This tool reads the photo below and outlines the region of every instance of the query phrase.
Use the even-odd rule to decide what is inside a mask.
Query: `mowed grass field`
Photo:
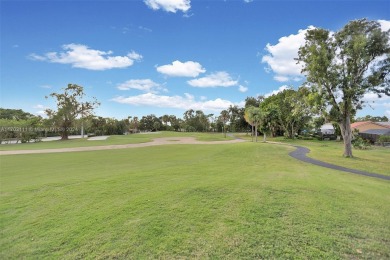
[[[72,139],[64,141],[58,140],[54,141],[40,142],[35,143],[1,144],[0,147],[0,151],[21,150],[30,150],[46,149],[67,148],[93,146],[119,145],[126,144],[132,144],[149,142],[156,138],[167,137],[193,137],[200,141],[221,141],[230,140],[234,138],[227,135],[226,139],[221,133],[195,133],[173,132],[165,131],[163,132],[153,132],[137,134],[125,135],[115,135],[111,136],[105,140],[88,140],[88,138],[84,138]]]
[[[359,258],[390,259],[390,182],[383,180],[335,171],[303,163],[288,156],[293,147],[250,142],[234,144],[202,145],[171,145],[119,150],[47,154],[1,156],[0,253],[2,259],[102,259],[113,258],[139,259],[160,258],[167,259],[200,258],[235,259],[284,258],[302,258],[355,259]]]

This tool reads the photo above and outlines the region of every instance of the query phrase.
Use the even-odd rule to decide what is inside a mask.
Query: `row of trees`
[[[284,135],[288,138],[293,138],[298,134],[303,134],[319,128],[325,121],[325,117],[319,117],[316,111],[316,107],[313,107],[309,88],[301,87],[297,90],[288,89],[268,97],[246,97],[245,107],[231,106],[217,114],[206,114],[202,111],[190,109],[184,112],[182,118],[167,114],[159,117],[152,114],[140,117],[130,116],[124,119],[106,118],[93,115],[90,106],[86,112],[86,106],[77,105],[73,109],[62,107],[58,108],[61,114],[49,109],[48,115],[57,114],[46,118],[38,117],[20,110],[0,109],[0,126],[12,127],[6,131],[6,127],[2,129],[2,139],[16,138],[22,141],[28,141],[38,136],[46,136],[61,135],[65,141],[69,134],[79,134],[83,131],[90,135],[119,135],[144,131],[173,131],[196,132],[221,132],[226,136],[226,132],[250,132],[257,142],[258,133],[263,134],[265,140],[267,135],[274,136]],[[82,103],[79,101],[75,102],[75,97],[84,95],[81,86],[70,85],[64,91],[63,96],[72,96],[72,102],[64,102],[68,104]],[[375,117],[367,116],[359,120],[371,119]],[[64,111],[73,111],[71,115],[67,115]],[[60,96],[56,93],[55,97]],[[80,112],[76,113],[77,108]],[[17,129],[21,130],[19,134]]]

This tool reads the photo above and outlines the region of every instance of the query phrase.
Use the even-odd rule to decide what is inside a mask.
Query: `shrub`
[[[390,142],[390,135],[383,135],[379,137],[378,141],[381,143]]]
[[[369,141],[362,138],[361,136],[358,135],[354,137],[356,138],[352,141],[352,144],[355,149],[364,150],[369,149],[371,146]]]

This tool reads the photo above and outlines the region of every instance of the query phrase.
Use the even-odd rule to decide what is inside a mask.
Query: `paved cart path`
[[[330,169],[342,171],[355,174],[361,175],[378,178],[388,180],[390,180],[390,176],[382,175],[354,169],[352,169],[336,165],[328,163],[308,157],[307,158],[307,153],[311,152],[308,148],[299,146],[296,146],[292,145],[297,148],[296,150],[289,153],[290,156],[301,161],[319,166],[325,167]]]

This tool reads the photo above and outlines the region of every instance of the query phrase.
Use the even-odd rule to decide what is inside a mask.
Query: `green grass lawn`
[[[79,147],[94,146],[112,145],[129,144],[149,142],[154,138],[169,137],[194,137],[200,141],[217,141],[230,140],[233,138],[228,136],[226,138],[220,133],[195,133],[173,132],[159,132],[155,133],[154,132],[150,133],[137,134],[125,135],[119,135],[111,136],[105,140],[101,140],[91,141],[86,138],[82,139],[71,139],[66,141],[62,141],[58,140],[45,142],[17,144],[0,144],[0,151],[17,150],[31,150],[44,149],[67,148]]]
[[[287,155],[293,147],[259,143],[248,143],[213,145],[175,145],[105,151],[1,156],[0,253],[2,259],[104,259],[109,258],[134,259],[161,258],[165,259],[190,258],[254,259],[265,258],[301,258],[354,259],[359,258],[390,259],[390,182],[382,180],[334,171],[297,161]]]

